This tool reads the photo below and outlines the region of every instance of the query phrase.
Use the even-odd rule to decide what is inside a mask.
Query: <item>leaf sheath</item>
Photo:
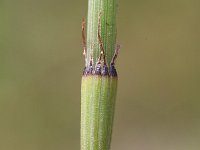
[[[109,150],[110,148],[111,139],[114,114],[115,102],[117,86],[117,77],[101,76],[83,76],[82,79],[82,85],[81,92],[82,96],[81,101],[81,150]]]

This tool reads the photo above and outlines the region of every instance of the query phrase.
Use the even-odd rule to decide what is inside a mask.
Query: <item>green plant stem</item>
[[[115,60],[117,56],[116,47],[116,9],[117,5],[116,0],[89,0],[88,8],[87,39],[86,45],[83,46],[87,48],[84,52],[86,59],[84,72],[82,77],[81,94],[81,150],[108,150],[110,149],[112,133],[114,113],[115,107],[115,102],[117,90],[117,74],[115,68]],[[103,48],[99,47],[102,43]],[[98,35],[99,32],[100,38]]]
[[[98,31],[98,18],[100,15],[100,24],[101,26],[100,31],[104,49],[105,50],[106,60],[106,61],[109,65],[114,54],[116,45],[116,16],[117,4],[117,0],[88,0],[88,6],[87,35],[87,63],[89,66],[90,56],[92,55],[94,63],[95,61],[96,63],[100,53],[100,51],[98,37],[97,33]]]
[[[82,78],[81,101],[81,150],[109,150],[111,141],[114,112],[116,95],[117,85],[117,78],[104,77],[96,76],[92,76],[88,77],[88,76]]]

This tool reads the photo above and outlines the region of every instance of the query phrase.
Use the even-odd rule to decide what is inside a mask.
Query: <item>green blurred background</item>
[[[155,0],[119,0],[119,6],[117,22],[118,28],[118,41],[122,46],[117,62],[119,81],[112,146],[112,150],[199,150],[200,144],[200,55],[200,0],[169,0],[165,1]],[[87,0],[16,0],[0,0],[0,150],[79,150],[80,106],[80,87],[83,62],[81,36],[81,19],[87,15]]]

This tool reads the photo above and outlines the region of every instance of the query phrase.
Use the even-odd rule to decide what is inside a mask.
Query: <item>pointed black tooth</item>
[[[115,77],[117,77],[117,72],[115,66],[111,64],[110,67],[110,71],[109,69],[110,76]]]
[[[102,68],[102,73],[101,71],[102,76],[108,76],[109,74],[108,68],[107,65],[104,64]]]
[[[93,73],[93,66],[91,65],[84,68],[83,76],[84,75],[92,75]]]
[[[95,75],[101,75],[101,63],[98,63],[95,68]]]

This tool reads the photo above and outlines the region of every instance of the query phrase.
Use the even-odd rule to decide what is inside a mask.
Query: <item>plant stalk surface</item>
[[[86,38],[84,26],[85,23],[83,19],[82,26],[83,47],[84,49],[83,53],[85,60],[85,65],[82,78],[81,91],[81,150],[110,150],[111,140],[115,107],[115,103],[117,90],[117,85],[118,77],[117,72],[115,67],[115,63],[118,53],[119,49],[119,45],[116,45],[116,20],[117,0],[89,0],[88,3],[87,36]]]

